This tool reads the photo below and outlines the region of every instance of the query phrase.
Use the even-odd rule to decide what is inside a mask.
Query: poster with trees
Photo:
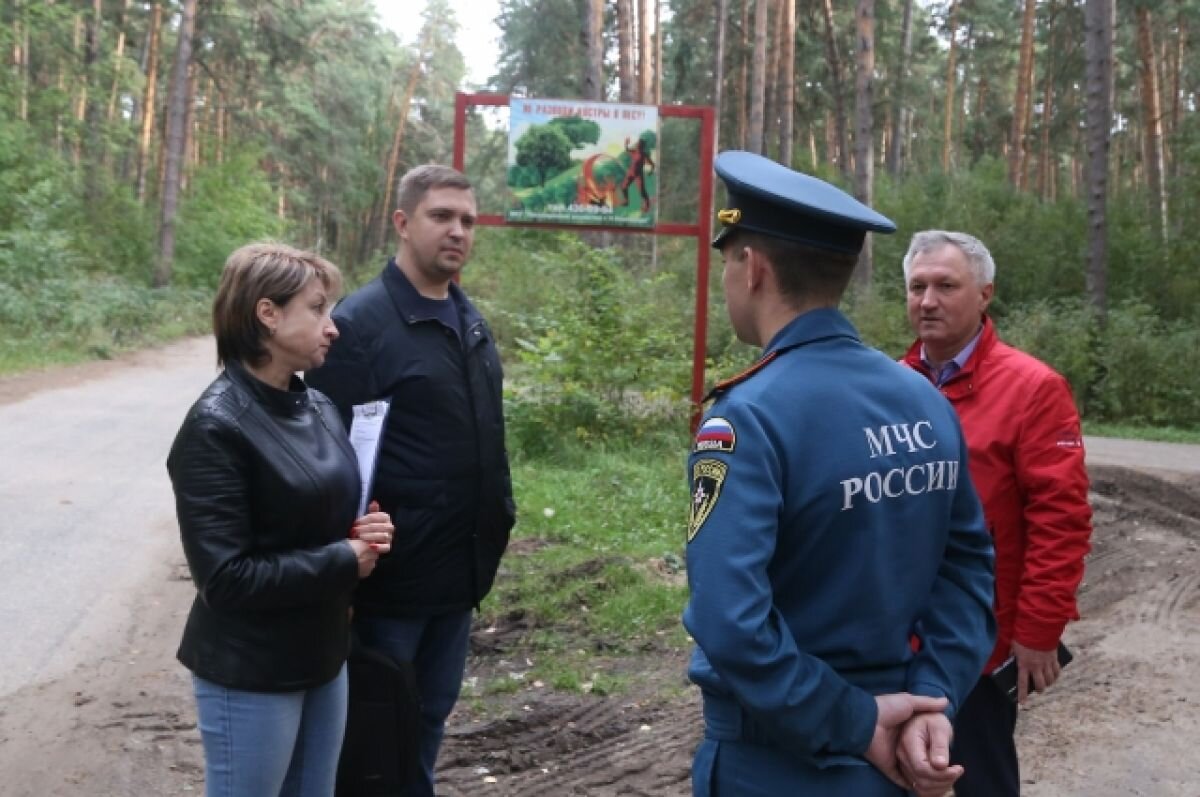
[[[510,104],[507,186],[509,199],[506,217],[511,222],[544,222],[633,227],[654,227],[656,220],[658,114],[656,106],[545,99],[513,98]]]

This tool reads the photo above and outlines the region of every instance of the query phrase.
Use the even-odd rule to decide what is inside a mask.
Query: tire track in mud
[[[1079,597],[1082,620],[1069,626],[1064,637],[1077,656],[1050,691],[1034,696],[1021,711],[1017,735],[1024,781],[1031,797],[1146,795],[1156,797],[1195,797],[1200,770],[1193,753],[1200,726],[1195,713],[1192,681],[1200,628],[1200,481],[1110,467],[1093,469],[1091,500],[1094,512],[1093,550],[1087,559],[1085,579]]]
[[[1147,601],[1139,615],[1140,620],[1157,625],[1179,627],[1187,610],[1195,605],[1200,594],[1200,574],[1193,572],[1188,574],[1175,573],[1165,581],[1152,587]]]
[[[556,797],[560,795],[642,795],[664,797],[689,794],[691,754],[699,738],[699,709],[689,702],[643,704],[618,702],[614,699],[590,698],[583,700],[550,695],[546,700],[522,707],[522,714],[458,729],[447,734],[439,770],[439,792],[449,797],[484,794]]]

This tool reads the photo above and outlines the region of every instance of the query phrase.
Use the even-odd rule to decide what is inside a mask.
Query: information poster
[[[513,222],[544,222],[653,228],[657,215],[658,112],[655,106],[616,104],[568,100],[513,98],[510,103],[510,119],[506,219]]]

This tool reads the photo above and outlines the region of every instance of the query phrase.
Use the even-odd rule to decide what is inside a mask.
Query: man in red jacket
[[[1002,342],[986,312],[994,291],[994,263],[986,247],[974,237],[958,232],[928,231],[915,234],[904,260],[908,319],[918,337],[903,361],[936,384],[957,410],[968,442],[969,468],[995,542],[997,642],[982,677],[957,714],[951,759],[966,770],[954,786],[958,797],[1007,797],[1021,793],[1014,738],[1018,706],[987,676],[1010,657],[1015,657],[1018,674],[1017,701],[1023,703],[1031,689],[1042,690],[1052,685],[1061,673],[1056,650],[1067,622],[1078,618],[1075,594],[1084,572],[1084,558],[1090,549],[1091,513],[1079,416],[1067,381],[1048,365]]]

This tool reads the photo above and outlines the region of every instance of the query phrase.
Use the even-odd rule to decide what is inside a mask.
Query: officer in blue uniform
[[[926,380],[861,342],[853,325],[837,309],[867,232],[894,232],[892,222],[832,186],[750,153],[731,151],[717,157],[716,171],[726,184],[730,205],[717,215],[724,225],[712,243],[724,256],[723,288],[732,326],[740,339],[765,350],[751,369],[717,385],[688,460],[691,496],[687,551],[690,598],[682,620],[696,643],[688,675],[702,690],[705,734],[693,763],[693,793],[719,797],[944,794],[962,770],[949,764],[950,717],[971,688],[993,644],[993,549],[968,472],[966,446],[954,410]]]

